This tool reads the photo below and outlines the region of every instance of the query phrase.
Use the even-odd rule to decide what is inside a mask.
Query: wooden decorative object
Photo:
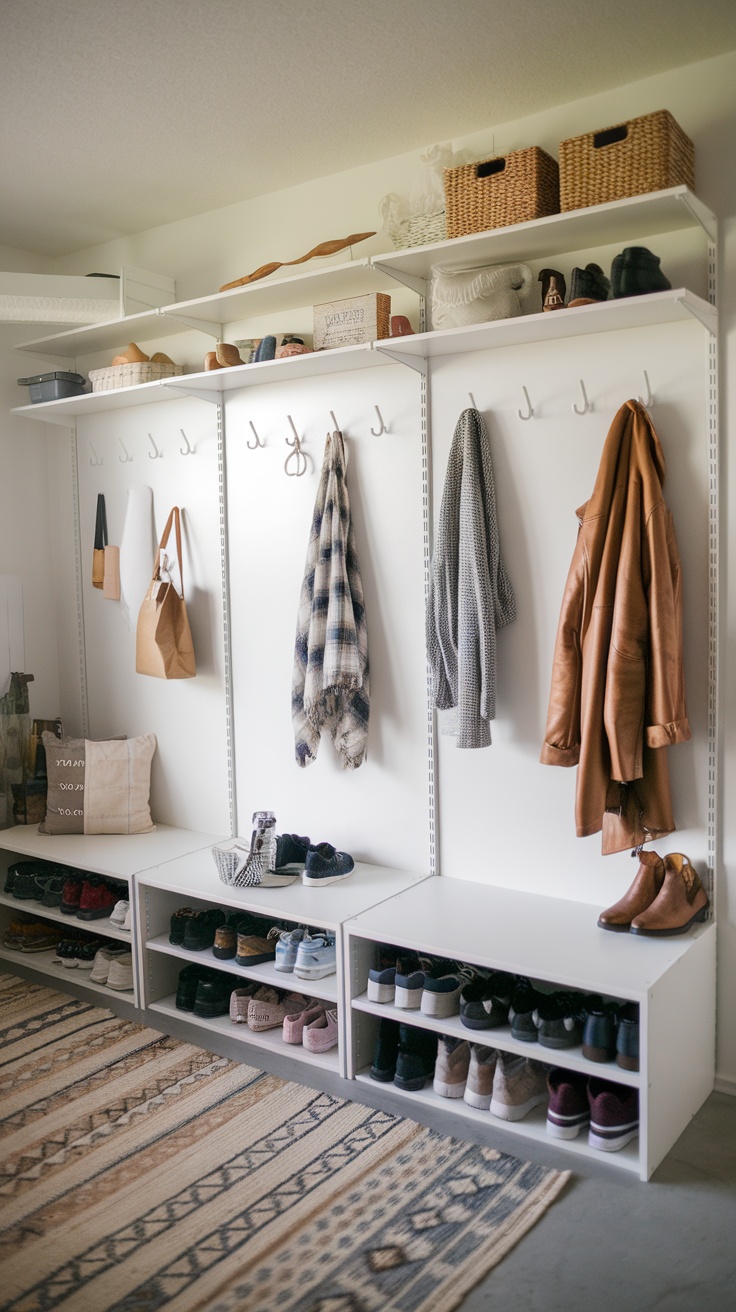
[[[357,234],[353,234],[343,239],[336,239],[320,244],[298,259],[284,262],[274,262],[263,265],[250,274],[220,287],[220,292],[243,286],[266,277],[280,268],[303,263],[315,257],[332,255],[350,246],[375,235],[375,232],[365,232]]]
[[[354,297],[314,306],[314,351],[369,342],[389,336],[391,297],[384,293],[370,293],[363,296]]]

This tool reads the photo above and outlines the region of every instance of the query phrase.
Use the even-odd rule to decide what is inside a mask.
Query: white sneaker
[[[121,900],[116,903],[110,917],[110,923],[120,928],[124,928],[126,917],[129,912],[129,901],[125,900]]]
[[[89,978],[92,983],[107,984],[111,963],[113,959],[126,955],[131,955],[124,946],[118,946],[109,945],[101,948],[96,952]]]
[[[133,981],[132,953],[128,952],[119,956],[115,956],[111,959],[107,981],[107,987],[117,991],[132,991],[134,986]]]

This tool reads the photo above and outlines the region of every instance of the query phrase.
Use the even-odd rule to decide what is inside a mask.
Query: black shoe
[[[480,976],[464,985],[460,995],[460,1022],[469,1029],[480,1030],[507,1024],[515,982],[514,976],[506,972],[493,971],[486,977]]]
[[[620,1009],[619,1004],[603,1002],[600,997],[593,997],[588,1003],[582,1038],[582,1055],[588,1060],[601,1063],[612,1061],[616,1054],[616,1041],[618,1020]]]
[[[185,927],[187,920],[196,914],[194,907],[186,906],[177,909],[171,916],[170,921],[169,943],[180,946],[183,945],[184,939]]]
[[[184,920],[183,947],[189,951],[202,951],[212,947],[215,941],[216,930],[221,926],[225,925],[227,917],[224,911],[218,908],[198,912]]]
[[[433,1075],[437,1054],[437,1034],[428,1031],[399,1023],[399,1046],[393,1083],[398,1087],[406,1091],[420,1091]]]
[[[399,1022],[389,1018],[381,1018],[379,1022],[379,1026],[370,1073],[371,1077],[380,1082],[389,1082],[393,1080],[395,1075],[399,1044]]]
[[[210,1018],[229,1013],[231,993],[238,982],[235,977],[217,972],[212,972],[212,977],[202,979],[198,982],[193,1008],[194,1015],[205,1018]]]
[[[611,271],[611,283],[614,298],[623,298],[671,289],[671,284],[660,268],[660,258],[644,247],[626,247],[623,252],[613,259]]]
[[[552,311],[565,308],[566,285],[564,275],[557,270],[546,268],[540,271],[538,279],[542,284],[542,305],[543,311]]]
[[[538,1007],[543,1000],[544,995],[534,988],[527,979],[520,979],[516,984],[512,993],[508,1016],[512,1035],[515,1039],[525,1042],[538,1042],[538,1033],[534,1017]]]
[[[178,1009],[189,1011],[193,1010],[199,983],[203,979],[216,973],[211,968],[200,966],[196,964],[192,964],[183,968],[179,973],[175,1004]]]
[[[634,1071],[639,1071],[639,1008],[637,1003],[627,1003],[620,1012],[616,1038],[616,1064],[623,1069]]]
[[[583,268],[573,267],[571,278],[570,297],[567,308],[572,308],[576,306],[606,301],[611,296],[611,283],[604,273],[600,266],[594,263],[590,263]]]

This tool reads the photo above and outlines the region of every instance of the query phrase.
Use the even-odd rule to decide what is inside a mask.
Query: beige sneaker
[[[439,1041],[433,1083],[434,1092],[443,1097],[452,1098],[462,1098],[466,1087],[470,1058],[470,1045],[468,1041],[441,1035]]]
[[[481,1110],[489,1110],[492,1098],[495,1073],[498,1055],[497,1050],[474,1043],[470,1043],[470,1059],[466,1085],[463,1095],[464,1101],[470,1105]]]
[[[247,1019],[248,1028],[258,1032],[276,1028],[282,1028],[285,1016],[296,1014],[304,1009],[306,1000],[303,995],[291,992],[287,994],[264,984],[249,1000]]]
[[[517,1121],[523,1118],[536,1106],[548,1100],[547,1070],[541,1063],[510,1054],[500,1054],[496,1066],[490,1110],[493,1115],[509,1121]]]

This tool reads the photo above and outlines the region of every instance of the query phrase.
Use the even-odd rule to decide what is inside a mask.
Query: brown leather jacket
[[[685,698],[682,646],[681,572],[672,517],[663,500],[664,455],[649,415],[639,403],[630,399],[617,413],[606,440],[592,498],[577,511],[580,527],[562,602],[555,649],[545,741],[540,758],[542,763],[578,767],[575,811],[578,837],[602,831],[603,854],[620,851],[674,831],[666,746],[690,739]]]

